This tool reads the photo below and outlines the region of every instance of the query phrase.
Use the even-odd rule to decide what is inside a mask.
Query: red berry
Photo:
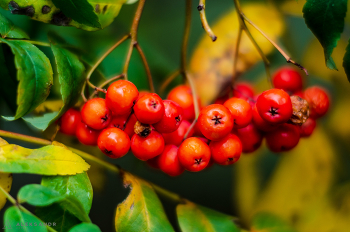
[[[95,98],[86,102],[83,107],[81,111],[82,120],[91,128],[96,130],[100,130],[107,127],[110,122],[111,118],[112,117],[111,112],[107,106],[106,103],[105,99],[101,98]]]
[[[136,158],[145,161],[149,159],[153,158],[159,155],[163,152],[164,148],[164,140],[161,134],[153,130],[152,130],[150,134],[146,137],[142,137],[135,133],[131,139],[131,149]]]
[[[137,100],[144,96],[145,95],[150,93],[150,92],[146,90],[142,90],[138,92],[140,93],[139,94]]]
[[[81,115],[79,111],[72,108],[71,108],[65,112],[60,119],[61,120],[60,127],[60,132],[61,132],[68,135],[75,135],[77,126],[78,124],[81,120]]]
[[[108,126],[108,128],[114,128],[112,127],[118,128],[123,130],[124,126],[126,126],[125,127],[124,132],[127,133],[130,138],[133,136],[134,132],[134,126],[137,121],[137,118],[132,114],[129,119],[128,118],[129,116],[122,115],[120,116],[114,116]],[[128,122],[126,123],[126,122],[128,119]]]
[[[217,104],[213,104],[206,107],[202,109],[199,115],[198,120],[198,127],[204,136],[210,140],[214,140],[215,141],[219,140],[223,138],[230,133],[233,127],[233,119],[231,114],[229,110],[225,107],[221,105]]]
[[[178,157],[181,164],[187,171],[197,172],[202,170],[209,164],[211,155],[209,146],[205,143],[199,139],[195,137],[190,137],[192,138],[187,138],[180,146],[178,150]]]
[[[211,141],[209,145],[214,162],[219,164],[222,165],[229,165],[234,163],[237,162],[241,155],[242,151],[242,145],[240,140],[237,136],[233,134],[230,134],[221,140],[217,141]]]
[[[89,145],[93,146],[97,145],[98,135],[99,137],[100,132],[99,130],[95,130],[87,126],[84,122],[80,121],[79,120],[76,130],[76,136],[81,143],[85,145]]]
[[[157,155],[159,168],[165,173],[171,176],[178,176],[183,173],[185,169],[182,167],[178,158],[178,147],[174,145],[166,145],[162,153],[158,157]]]
[[[293,113],[292,105],[290,97],[286,92],[280,89],[271,89],[266,91],[265,91],[258,97],[256,105],[259,114],[263,119],[271,124],[278,124],[286,122],[289,120]]]
[[[252,98],[254,98],[255,92],[254,94],[254,90],[250,83],[246,82],[238,82],[234,87],[233,93],[233,97],[235,97],[243,99],[248,100]]]
[[[163,102],[165,111],[163,116],[161,120],[155,124],[153,125],[156,130],[161,133],[170,133],[176,131],[177,129],[180,125],[182,121],[183,116],[183,109],[176,103],[170,100],[164,100]]]
[[[183,120],[177,130],[171,133],[163,133],[163,137],[165,142],[165,144],[172,144],[178,146],[182,143],[184,137],[191,125],[191,123],[185,120]],[[194,131],[192,129],[189,133],[188,137],[190,137],[192,136]]]
[[[259,131],[253,123],[252,123],[247,126],[243,128],[240,129],[236,129],[234,132],[239,138],[242,144],[242,151],[245,153],[250,153],[255,151],[260,147],[262,143],[263,137],[262,133]]]
[[[267,145],[271,151],[275,152],[279,152],[288,151],[294,148],[298,143],[300,138],[299,129],[297,126],[290,124],[284,123],[286,124],[281,125],[275,130],[266,134],[266,139]]]
[[[316,119],[321,117],[326,114],[329,108],[330,102],[328,94],[323,88],[316,86],[308,88],[307,88],[304,93],[305,100],[309,103],[310,111],[310,117],[314,118]]]
[[[195,118],[195,114],[193,96],[190,87],[184,85],[180,85],[171,90],[166,99],[171,100],[179,104],[183,109],[183,119],[186,120],[191,121]]]
[[[158,122],[163,118],[164,112],[164,105],[162,100],[158,95],[154,93],[149,93],[151,94],[146,94],[138,100],[137,101],[134,107],[134,113],[136,117],[141,123],[148,124],[153,124]]]
[[[287,92],[294,93],[302,90],[303,83],[302,78],[299,72],[292,68],[287,67],[283,67],[277,71],[273,77],[273,83],[274,87],[278,89],[282,89]]]
[[[249,103],[243,99],[237,98],[231,98],[225,102],[224,105],[227,109],[228,108],[231,113],[233,120],[234,124],[234,128],[242,128],[247,126],[251,122],[253,115],[252,109]]]
[[[100,134],[98,138],[98,146],[101,151],[106,155],[111,158],[120,158],[125,155],[129,151],[130,147],[130,139],[128,135],[123,131],[121,129],[115,128],[108,128],[103,130]]]
[[[253,120],[252,120],[257,129],[258,129],[264,132],[267,132],[275,130],[278,126],[279,125],[272,125],[268,123],[268,122],[261,118],[261,117],[257,110],[256,103],[253,108]]]
[[[136,87],[132,82],[124,80],[118,80],[111,84],[107,90],[106,97],[106,102],[108,107],[110,108],[114,115],[125,115],[130,114],[132,108],[137,99],[139,94],[137,89]]]
[[[309,137],[313,132],[316,127],[316,120],[311,118],[308,118],[305,123],[303,123],[300,127],[300,137]]]

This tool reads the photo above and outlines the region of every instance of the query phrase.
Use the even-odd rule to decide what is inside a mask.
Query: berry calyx
[[[290,124],[284,123],[286,124],[281,125],[275,130],[266,134],[266,139],[267,145],[271,151],[276,152],[281,152],[288,151],[292,149],[298,144],[300,137],[299,130],[298,126],[297,126]]]
[[[178,104],[173,101],[169,100],[165,100],[163,101],[164,107],[164,114],[161,120],[155,124],[153,125],[156,130],[161,133],[170,133],[175,131],[180,125],[182,121],[183,117],[183,110]]]
[[[306,121],[309,117],[309,106],[308,102],[300,97],[298,96],[294,95],[290,97],[291,99],[292,104],[293,114],[289,121],[291,123],[297,125],[301,125],[306,122]]]
[[[77,126],[78,124],[81,120],[81,115],[79,111],[72,108],[71,108],[65,112],[60,119],[60,132],[61,132],[68,135],[75,135]]]
[[[130,114],[132,108],[137,99],[139,94],[137,89],[136,87],[132,82],[124,80],[119,80],[114,82],[108,87],[106,95],[106,102],[108,107],[110,108],[114,115],[126,115]]]
[[[252,120],[254,124],[257,128],[258,129],[264,132],[267,132],[275,130],[278,126],[276,125],[272,125],[263,119],[260,115],[257,110],[256,103],[253,107],[253,120]]]
[[[233,119],[231,114],[229,110],[225,107],[221,105],[217,104],[213,104],[206,107],[202,109],[199,115],[198,120],[198,127],[204,136],[210,140],[214,140],[215,141],[219,140],[223,138],[230,133],[233,127]]]
[[[197,172],[202,170],[209,164],[211,155],[209,146],[205,143],[199,139],[195,137],[191,137],[183,141],[178,150],[178,157],[181,164],[186,170],[193,172]]]
[[[319,118],[325,115],[327,112],[329,108],[330,102],[328,94],[323,88],[316,86],[308,88],[304,91],[304,96],[306,100],[309,104],[310,110],[310,117],[314,118],[315,119]]]
[[[271,89],[266,91],[265,91],[258,97],[256,105],[259,114],[263,119],[271,124],[278,124],[286,122],[289,120],[293,113],[291,100],[289,95],[284,91],[280,89]]]
[[[163,151],[160,155],[156,157],[157,159],[158,165],[161,170],[165,173],[171,176],[177,176],[181,175],[184,171],[185,170],[180,163],[178,156],[178,147],[174,145],[166,145]]]
[[[164,112],[164,105],[162,100],[158,95],[154,93],[149,93],[151,94],[146,94],[138,100],[137,101],[134,107],[134,113],[136,117],[141,123],[148,124],[153,124],[158,122],[163,118]]]
[[[99,130],[95,130],[87,126],[84,122],[80,121],[79,120],[76,130],[76,136],[79,141],[83,144],[86,145],[95,146],[97,145],[98,135],[99,137],[100,131]]]
[[[209,145],[212,157],[212,158],[216,164],[217,163],[221,165],[229,165],[234,163],[237,162],[241,155],[242,151],[242,145],[240,140],[237,136],[233,134],[229,134],[224,138],[218,141],[211,141]]]
[[[282,89],[287,92],[294,93],[302,90],[303,84],[302,77],[298,71],[292,68],[288,67],[283,67],[277,71],[273,77],[273,86],[278,89]]]
[[[231,113],[233,119],[234,127],[235,128],[242,128],[248,126],[251,121],[253,116],[252,109],[249,103],[243,99],[237,98],[233,97],[235,98],[231,98],[224,103],[224,105]]]
[[[107,106],[106,103],[105,99],[101,98],[95,98],[86,102],[83,107],[81,111],[82,120],[91,128],[96,130],[100,130],[107,127],[110,122],[111,118],[111,112]]]
[[[164,140],[161,134],[153,130],[152,130],[150,134],[146,137],[139,136],[138,134],[134,134],[132,138],[131,139],[131,149],[136,158],[137,158],[144,161],[151,159],[159,155],[163,152],[164,148]]]
[[[146,137],[151,133],[152,129],[151,125],[147,124],[144,124],[138,121],[134,124],[134,133],[142,137]]]
[[[130,138],[125,132],[118,128],[107,128],[102,131],[99,136],[97,142],[97,144],[99,148],[103,153],[109,157],[114,159],[123,157],[129,151],[130,147]]]

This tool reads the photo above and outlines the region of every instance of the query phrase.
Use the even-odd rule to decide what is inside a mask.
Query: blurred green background
[[[106,159],[98,149],[79,145],[76,139],[58,135],[57,140],[101,157],[145,179],[153,182],[194,202],[225,213],[237,216],[241,224],[245,226],[249,223],[252,214],[261,210],[276,213],[302,231],[345,231],[338,228],[350,228],[350,222],[342,220],[350,215],[350,99],[350,86],[340,64],[350,32],[348,19],[340,44],[334,55],[339,72],[327,70],[324,64],[322,49],[301,18],[301,7],[304,1],[285,0],[287,1],[255,1],[259,2],[276,2],[284,16],[285,32],[279,40],[294,60],[302,63],[311,72],[309,77],[304,76],[306,85],[318,84],[326,87],[331,94],[332,104],[329,114],[318,122],[318,129],[311,138],[303,140],[295,150],[286,154],[272,154],[264,146],[253,154],[244,155],[236,165],[225,167],[216,165],[199,173],[185,173],[179,177],[173,178],[151,168],[144,162],[137,160],[131,153],[118,160]],[[185,1],[165,1],[156,0],[146,2],[139,28],[138,39],[147,57],[155,83],[156,90],[168,75],[179,67],[180,55],[185,15]],[[25,16],[12,15],[7,11],[0,9],[0,13],[6,16],[29,34],[32,40],[47,41],[47,32],[54,31],[63,37],[71,44],[80,48],[83,59],[91,64],[122,36],[128,33],[137,4],[123,6],[120,13],[113,23],[102,31],[88,32],[71,27],[59,27],[30,20]],[[88,173],[94,188],[94,199],[90,215],[93,223],[97,224],[103,231],[113,231],[115,207],[127,196],[128,190],[124,189],[120,178],[95,165]],[[121,72],[128,43],[124,43],[103,61],[99,69],[107,79]],[[233,0],[207,1],[206,11],[208,20],[212,25],[226,13],[233,10]],[[129,70],[129,78],[140,89],[148,89],[147,79],[139,55],[134,51]],[[50,138],[50,127],[47,133],[38,132],[21,120],[10,122],[0,119],[0,129],[46,138]],[[196,7],[199,1],[193,1],[191,33],[188,52],[189,58],[204,34]],[[253,82],[258,91],[267,87],[263,66],[260,61],[240,78]],[[15,196],[21,186],[30,183],[40,183],[41,176],[15,174],[10,194]],[[273,71],[285,64],[284,58],[275,51],[269,55]],[[162,199],[170,221],[176,225],[174,205]],[[13,113],[2,98],[0,104],[1,115],[9,115]],[[57,80],[48,99],[59,99],[59,88]],[[51,60],[53,58],[49,48],[40,47]],[[8,141],[28,147],[32,145],[12,140]],[[182,82],[178,77],[168,89]],[[322,230],[314,230],[316,226],[322,226]],[[95,75],[93,80],[99,81],[100,77]],[[283,4],[295,4],[288,8]],[[254,2],[241,0],[241,3]],[[4,210],[0,214],[2,220]]]

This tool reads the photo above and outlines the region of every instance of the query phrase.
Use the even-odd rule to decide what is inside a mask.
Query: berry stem
[[[242,26],[239,26],[239,28],[237,38],[235,49],[234,57],[233,62],[233,69],[232,82],[232,86],[234,86],[234,83],[237,78],[239,75],[239,73],[237,73],[237,65],[238,61],[239,49],[241,41],[243,29]]]
[[[28,142],[39,145],[51,145],[54,143],[50,141],[43,139],[25,135],[12,132],[4,131],[5,130],[0,130],[0,136],[3,137],[10,138],[23,141]],[[66,147],[70,150],[85,159],[100,165],[113,172],[117,174],[120,174],[121,170],[120,168],[116,166],[98,158],[87,153],[71,147]],[[175,202],[179,203],[183,201],[181,197],[177,194],[167,190],[159,186],[147,181],[147,182],[151,184],[156,193],[165,198]]]
[[[185,138],[186,140],[189,134],[193,129],[196,123],[197,123],[197,118],[199,117],[196,117],[196,118],[192,123],[188,129],[183,139],[184,142]]]
[[[14,198],[5,190],[0,186],[0,192],[2,192],[6,197],[13,205],[17,207],[24,212],[31,215],[41,221],[41,219],[37,217],[37,216],[33,214],[28,210],[18,203],[18,201]],[[57,232],[57,231],[49,226],[46,226],[48,230],[48,231],[53,232]]]
[[[187,50],[189,37],[190,33],[191,19],[191,15],[192,1],[190,0],[186,0],[186,11],[185,26],[183,39],[181,53],[181,71],[186,79],[186,74],[187,56]]]
[[[207,21],[207,20],[205,12],[205,6],[206,8],[205,0],[200,0],[197,8],[199,12],[202,25],[207,34],[209,35],[213,42],[215,42],[217,39],[217,37],[211,29]]]
[[[172,73],[169,77],[167,77],[161,86],[159,90],[160,92],[160,94],[162,94],[167,86],[178,76],[181,74],[181,70],[176,70],[176,71]]]
[[[98,88],[102,89],[104,87],[111,82],[112,82],[118,79],[123,77],[123,74],[119,74],[121,75],[118,75],[107,80],[101,84]],[[90,99],[91,99],[100,91],[94,91],[89,98]]]
[[[155,91],[153,81],[151,73],[147,60],[143,51],[142,50],[140,45],[138,44],[140,43],[136,43],[135,46],[135,47],[140,55],[141,58],[144,65],[144,66],[147,76],[150,90],[153,94]]]

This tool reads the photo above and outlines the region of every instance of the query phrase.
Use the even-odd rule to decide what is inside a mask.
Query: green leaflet
[[[80,224],[75,226],[70,230],[68,231],[71,232],[82,232],[80,231],[89,232],[101,232],[101,231],[98,226],[90,223],[82,223]]]
[[[9,20],[1,14],[0,15],[0,34],[2,38],[10,38],[25,39],[29,39],[29,36],[21,29],[16,26]]]
[[[240,231],[237,227],[233,222],[234,218],[230,216],[213,210],[193,203],[186,200],[185,204],[180,204],[176,207],[176,211],[180,228],[182,232],[238,232]]]
[[[44,5],[42,1],[32,0],[19,0],[13,1],[17,4],[9,3],[13,0],[0,1],[0,5],[3,9],[10,10],[14,14],[21,14],[29,16],[34,20],[41,21],[45,23],[49,23],[60,26],[72,26],[86,30],[91,31],[102,29],[110,25],[118,14],[122,6],[127,0],[69,0],[65,1],[57,0],[46,0]]]
[[[53,74],[51,65],[49,60],[36,46],[24,41],[16,41],[14,40],[10,41],[0,38],[0,40],[10,46],[15,56],[15,63],[17,70],[17,79],[19,80],[19,84],[17,92],[17,103],[18,107],[15,116],[5,118],[8,120],[15,120],[25,115],[33,110],[45,100],[49,94],[53,81]]]
[[[115,220],[115,225],[116,231],[144,231],[161,232],[174,231],[167,218],[164,211],[160,201],[157,196],[150,184],[142,180],[135,177],[130,174],[125,172],[123,175],[123,182],[125,186],[129,186],[131,190],[127,198],[121,203],[117,206]]]
[[[5,232],[10,232],[14,231],[19,232],[47,232],[46,226],[45,226],[43,222],[38,219],[34,216],[20,210],[17,207],[13,206],[6,210],[4,217],[4,224]],[[24,225],[27,223],[27,226],[21,226],[21,224]]]
[[[317,38],[323,47],[327,67],[331,69],[337,70],[336,64],[334,62],[331,56],[334,49],[337,45],[337,43],[344,28],[344,20],[346,15],[347,7],[347,0],[307,0],[304,6],[303,11],[305,21],[307,25]]]
[[[77,173],[81,173],[89,169],[89,165],[79,156],[75,154],[66,148],[61,146],[50,145],[37,149],[29,149],[21,147],[17,145],[8,144],[0,147],[0,172],[23,173],[29,173],[47,175],[73,175]]]

